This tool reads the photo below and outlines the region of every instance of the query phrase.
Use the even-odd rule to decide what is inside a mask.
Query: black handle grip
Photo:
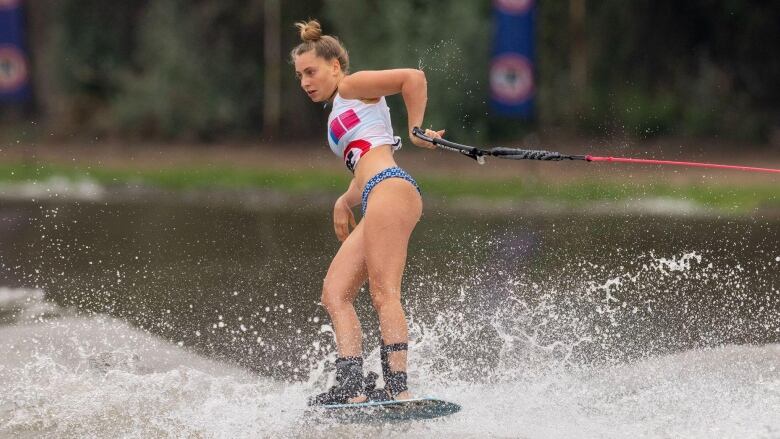
[[[509,159],[522,160],[546,160],[555,161],[564,159],[560,153],[556,152],[541,150],[527,150],[511,148],[497,147],[490,150],[490,154],[493,156]]]
[[[434,139],[424,134],[426,132],[418,127],[413,127],[412,132],[412,134],[421,139],[429,142],[433,143]]]

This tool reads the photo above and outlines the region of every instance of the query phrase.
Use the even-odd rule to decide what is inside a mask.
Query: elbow
[[[414,69],[409,69],[401,87],[401,91],[405,93],[407,92],[418,93],[422,90],[423,91],[427,91],[427,80],[425,74],[422,70]]]
[[[400,90],[404,96],[417,96],[421,94],[425,96],[427,93],[427,82],[425,74],[422,70],[414,69],[407,69],[401,83]]]
[[[415,81],[422,84],[422,85],[427,86],[427,80],[424,71],[418,69],[414,69],[412,70],[412,74],[413,76]]]

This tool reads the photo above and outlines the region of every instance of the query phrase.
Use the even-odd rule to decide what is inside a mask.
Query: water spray
[[[424,131],[417,127],[413,127],[413,135],[442,149],[457,152],[474,159],[480,164],[484,164],[486,156],[517,160],[531,160],[550,161],[577,160],[591,162],[605,162],[665,165],[737,170],[741,171],[756,172],[780,173],[780,169],[694,162],[662,160],[616,157],[604,157],[588,155],[570,155],[557,152],[542,150],[535,150],[501,147],[496,147],[485,149],[457,143],[441,138],[435,138],[425,135]]]

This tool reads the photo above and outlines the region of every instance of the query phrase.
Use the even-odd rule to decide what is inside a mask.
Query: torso
[[[393,156],[393,151],[391,145],[383,145],[373,148],[361,158],[356,167],[354,174],[356,182],[361,191],[370,178],[385,169],[396,166]]]
[[[393,151],[400,148],[400,138],[393,135],[389,110],[383,97],[371,100],[345,99],[336,94],[333,100],[333,107],[328,119],[328,141],[332,151],[344,161],[347,168],[355,174],[356,182],[362,188],[371,177],[386,168],[396,166],[393,156]]]

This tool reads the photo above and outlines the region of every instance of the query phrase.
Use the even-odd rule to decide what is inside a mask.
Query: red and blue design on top
[[[360,119],[352,108],[340,114],[331,121],[329,127],[329,135],[334,144],[338,144],[340,140],[348,131],[356,126],[360,123]]]
[[[333,119],[329,125],[328,133],[330,138],[334,144],[338,145],[342,137],[350,130],[358,125],[361,121],[356,112],[352,109],[348,109]],[[349,143],[344,150],[343,158],[348,169],[353,172],[356,164],[360,157],[368,151],[371,147],[371,143],[365,140],[357,139]]]
[[[331,149],[336,155],[344,160],[345,164],[350,171],[354,172],[359,160],[375,147],[383,145],[390,145],[394,151],[401,147],[400,139],[393,135],[392,125],[389,110],[383,97],[372,99],[343,99],[337,93],[333,101],[332,111],[328,118],[328,132],[327,139]]]

